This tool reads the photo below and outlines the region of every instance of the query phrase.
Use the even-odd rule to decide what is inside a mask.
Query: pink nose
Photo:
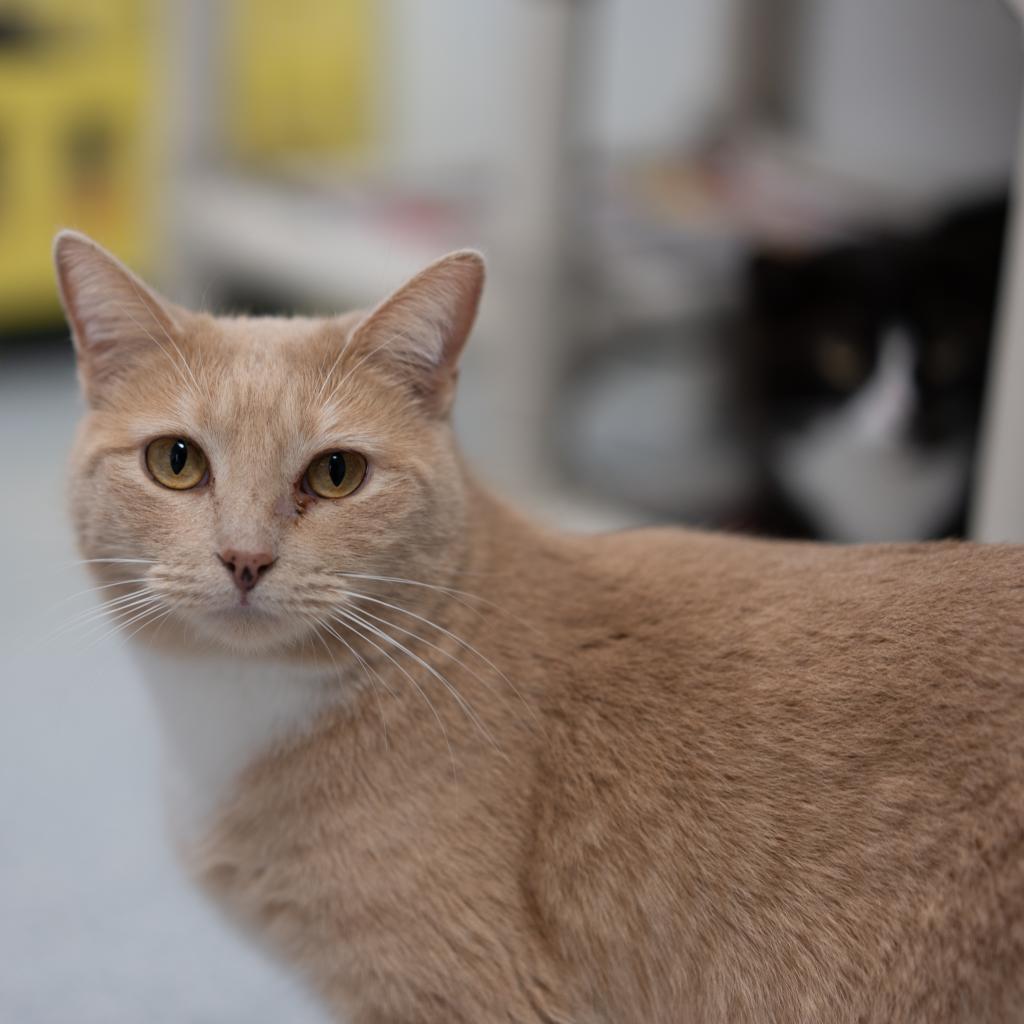
[[[242,592],[246,592],[254,588],[258,581],[271,567],[276,559],[268,552],[242,552],[232,549],[226,549],[218,555],[221,562],[231,574],[236,585]]]

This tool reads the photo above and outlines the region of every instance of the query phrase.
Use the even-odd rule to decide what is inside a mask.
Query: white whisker
[[[455,758],[448,731],[438,711],[425,691],[411,674],[387,651],[349,622],[338,619],[338,622],[376,650],[394,665],[399,671],[410,683],[427,704],[441,731],[447,747],[452,770],[453,782],[457,783],[457,778]],[[332,629],[325,622],[325,628]],[[330,630],[336,636],[337,632]]]
[[[491,660],[472,645],[441,625],[417,613],[405,608],[372,596],[348,590],[345,594],[349,597],[383,606],[415,619],[435,629],[448,637],[473,654],[496,673],[533,714],[535,713],[518,689],[508,678]]]
[[[491,600],[476,594],[455,588],[406,578],[339,571],[332,571],[327,575],[409,585],[428,589],[478,602],[494,610],[520,625],[534,632],[539,632],[535,625],[514,615]],[[463,601],[457,602],[477,614],[481,614],[478,608]]]
[[[148,590],[135,590],[130,594],[103,602],[80,611],[42,636],[38,642],[52,643],[70,632],[90,627],[97,622],[106,620],[111,614],[130,610],[147,602],[154,597]]]
[[[156,597],[151,597],[140,612],[134,607],[126,611],[120,611],[113,616],[117,621],[113,627],[92,640],[83,650],[89,650],[136,622],[156,612],[162,606],[162,601]],[[128,615],[127,619],[122,617]]]
[[[490,683],[473,670],[470,666],[449,651],[416,633],[391,621],[360,608],[360,615],[383,625],[388,626],[438,652],[461,667],[475,679],[490,690]]]
[[[136,558],[110,557],[96,557],[98,558],[80,559],[65,564],[68,566],[77,566],[93,564],[140,564],[151,565],[156,564],[156,560]]]
[[[469,719],[500,753],[500,748],[480,718],[458,690],[445,676],[427,662],[389,634],[370,623],[355,612],[338,608],[337,611],[343,616],[352,620],[398,649],[424,668],[445,687]]]
[[[70,595],[65,596],[47,609],[47,614],[51,613],[63,605],[77,598],[115,587],[132,585],[133,584],[145,584],[149,582],[148,578],[131,578],[84,589]]]
[[[364,659],[346,640],[335,633],[336,638],[342,643],[357,660],[363,669],[365,675],[371,685],[376,701],[383,731],[385,749],[389,749],[389,744],[387,724],[380,695],[375,682],[370,673],[370,668]],[[319,628],[325,628],[334,632],[331,627],[316,616],[305,616],[306,620],[313,625],[313,634],[321,643],[334,665],[337,677],[341,679],[341,671],[331,649],[319,632]],[[390,692],[388,687],[381,678],[382,685]]]
[[[181,350],[165,327],[155,315],[138,288],[134,280],[129,279],[134,290],[153,321],[176,352],[183,366],[190,376],[197,391],[201,390],[199,383]],[[157,340],[147,333],[153,340]]]
[[[162,612],[142,622],[136,629],[124,636],[121,641],[123,645],[137,633],[147,626],[151,626],[159,622],[162,627],[167,618],[174,611],[174,607],[168,607]]]
[[[459,598],[466,598],[486,603],[486,599],[451,587],[391,576],[386,576],[338,571],[331,571],[328,575],[354,579],[391,583],[403,584],[422,588],[441,593],[451,597],[464,607],[468,608],[476,614],[482,614],[480,610],[465,600],[459,600]]]

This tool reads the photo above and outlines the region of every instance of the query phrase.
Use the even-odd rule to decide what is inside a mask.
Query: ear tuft
[[[133,357],[146,350],[167,345],[180,332],[183,312],[159,296],[110,253],[84,234],[65,229],[56,236],[53,250],[60,298],[72,332],[83,388],[89,401],[95,401],[133,362]]]
[[[451,253],[428,266],[371,311],[355,329],[349,347],[366,359],[373,359],[399,373],[418,395],[427,399],[440,410],[447,410],[457,371],[458,360],[474,323],[485,279],[485,261],[476,250],[460,250]]]

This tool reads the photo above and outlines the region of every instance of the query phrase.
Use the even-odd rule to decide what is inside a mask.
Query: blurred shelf
[[[183,272],[200,290],[205,284],[203,278],[213,274],[274,289],[275,294],[330,311],[376,303],[397,285],[451,248],[457,247],[457,231],[404,230],[353,208],[352,204],[327,192],[315,192],[283,182],[254,180],[240,176],[222,175],[192,180],[180,193],[181,218],[170,227],[178,247]]]

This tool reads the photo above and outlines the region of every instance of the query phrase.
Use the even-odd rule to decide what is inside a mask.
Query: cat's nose
[[[274,556],[267,552],[243,552],[232,549],[225,549],[219,553],[218,557],[227,570],[231,573],[236,586],[243,592],[251,590],[275,562]]]

